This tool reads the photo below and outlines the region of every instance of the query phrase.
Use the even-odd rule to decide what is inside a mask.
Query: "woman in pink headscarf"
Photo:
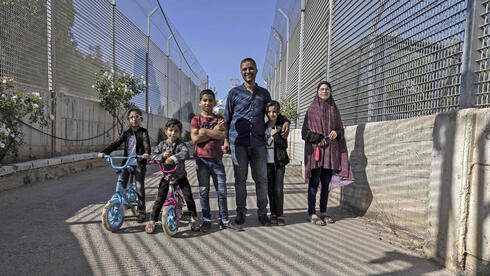
[[[302,139],[305,140],[305,179],[308,184],[308,212],[309,220],[316,225],[324,226],[327,223],[335,223],[334,218],[327,214],[327,208],[328,194],[331,189],[337,187],[347,185],[353,182],[354,178],[349,164],[347,150],[343,127],[339,111],[331,94],[331,85],[326,81],[321,81],[317,87],[317,93],[306,114],[303,125],[302,132]],[[320,206],[320,217],[318,217],[315,210],[316,202],[316,194],[321,181]]]

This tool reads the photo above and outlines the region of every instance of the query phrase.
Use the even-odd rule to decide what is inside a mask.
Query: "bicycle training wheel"
[[[178,220],[175,206],[173,205],[168,205],[170,206],[165,206],[163,207],[162,216],[162,225],[166,234],[170,236],[172,236],[176,234],[178,230]]]
[[[121,203],[117,201],[111,201],[113,202],[108,202],[105,206],[102,215],[102,221],[105,228],[110,231],[117,231],[122,225],[124,221],[124,209]]]

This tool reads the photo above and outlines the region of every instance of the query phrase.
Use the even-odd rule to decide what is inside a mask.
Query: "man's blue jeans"
[[[267,195],[268,190],[267,173],[267,168],[266,151],[265,146],[259,146],[255,147],[247,146],[242,146],[231,144],[231,152],[234,169],[237,212],[247,213],[246,205],[247,191],[246,186],[246,182],[248,175],[248,163],[250,163],[252,176],[256,186],[257,206],[257,212],[259,216],[262,215],[267,214],[267,206],[268,202]]]
[[[196,169],[200,192],[200,201],[204,220],[211,221],[211,213],[209,201],[210,183],[210,176],[212,177],[215,188],[217,192],[218,202],[221,220],[225,223],[229,221],[227,203],[227,197],[226,176],[224,166],[221,159],[217,158],[196,158]]]

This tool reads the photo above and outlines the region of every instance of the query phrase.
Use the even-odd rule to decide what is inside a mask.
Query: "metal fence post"
[[[113,75],[116,69],[115,68],[115,14],[116,0],[113,0],[111,4],[111,58],[112,64],[111,69]]]
[[[167,39],[167,73],[166,92],[166,97],[167,101],[166,106],[166,114],[167,120],[169,117],[169,75],[170,57],[170,40],[175,34],[175,32],[173,32]]]
[[[478,53],[478,32],[480,24],[483,24],[482,19],[480,15],[483,11],[483,6],[479,4],[479,1],[473,0],[468,0],[466,12],[466,23],[465,27],[462,60],[460,72],[461,72],[461,82],[459,102],[459,108],[462,109],[474,107],[476,98],[475,97],[476,87],[475,83],[478,81],[476,73],[475,73],[478,69],[477,57]]]
[[[279,89],[278,93],[274,93],[274,96],[277,97],[276,100],[280,101],[281,97],[281,92],[280,85],[282,81],[282,70],[281,66],[282,58],[282,49],[283,39],[282,37],[277,30],[273,27],[272,26],[273,34],[274,32],[273,37],[277,39],[279,43],[279,62],[277,63],[279,67]],[[286,67],[286,79],[287,77],[287,71],[288,71]],[[286,84],[287,86],[287,82],[286,80]],[[288,90],[284,91],[287,92],[287,91]]]
[[[288,85],[288,81],[289,61],[289,42],[290,36],[289,38],[290,26],[290,19],[282,9],[278,8],[278,11],[285,17],[286,21],[286,63],[285,89],[285,95],[287,95]],[[279,95],[281,94],[280,87],[279,88]],[[280,100],[280,97],[278,97],[278,100]]]
[[[297,101],[296,111],[297,113],[296,124],[296,128],[299,128],[300,112],[300,98],[302,87],[302,81],[303,59],[304,37],[304,29],[305,5],[306,5],[305,0],[301,0],[301,7],[300,28],[300,34],[299,49],[298,70],[298,80]]]
[[[329,0],[329,13],[328,32],[327,52],[327,61],[326,76],[326,80],[329,81],[330,74],[330,70],[331,58],[330,60],[331,47],[332,27],[332,23],[333,11],[332,13],[333,7],[333,0]]]
[[[53,21],[53,16],[52,12],[53,8],[53,3],[51,0],[47,0],[46,2],[47,36],[47,50],[48,80],[48,89],[50,94],[51,108],[51,113],[54,118],[51,122],[51,156],[55,156],[56,152],[56,139],[54,138],[56,135],[56,126],[58,120],[56,110],[56,95],[54,81],[54,77],[55,73],[53,64],[54,58],[54,44],[55,40],[53,38],[54,34]]]
[[[159,7],[156,7],[148,14],[147,19],[147,29],[146,50],[146,71],[145,69],[146,77],[146,81],[145,79],[146,84],[145,91],[146,89],[145,98],[145,113],[146,111],[148,117],[146,121],[147,127],[148,130],[149,126],[149,99],[148,95],[149,85],[149,53],[150,33],[150,21],[151,17],[158,8]]]

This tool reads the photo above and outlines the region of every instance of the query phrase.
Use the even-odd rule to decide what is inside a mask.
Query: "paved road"
[[[288,224],[284,227],[264,227],[259,225],[256,214],[256,202],[254,185],[249,182],[248,215],[244,231],[219,230],[216,222],[209,233],[193,233],[187,222],[175,237],[167,238],[159,224],[155,234],[149,235],[144,232],[144,224],[137,223],[135,217],[128,217],[121,229],[115,233],[107,232],[100,223],[101,210],[113,192],[116,175],[110,167],[93,169],[52,181],[47,181],[0,193],[0,275],[36,274],[75,275],[110,275],[133,274],[164,275],[177,273],[186,274],[237,274],[353,275],[452,275],[447,271],[424,259],[416,253],[379,239],[379,228],[338,208],[329,208],[329,212],[338,220],[335,224],[319,227],[306,222],[306,189],[302,179],[288,171],[285,186],[285,211]],[[147,176],[147,209],[150,210],[156,194],[160,173],[153,170]],[[235,207],[232,179],[233,171],[227,159],[228,191],[228,203],[232,211]],[[196,175],[192,161],[187,163],[187,169],[196,201],[200,210]],[[211,193],[213,209],[217,210],[215,193]]]

